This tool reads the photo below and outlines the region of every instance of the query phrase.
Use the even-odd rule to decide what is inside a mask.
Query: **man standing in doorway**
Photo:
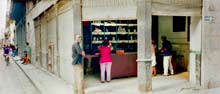
[[[170,41],[167,40],[166,36],[162,36],[161,39],[163,41],[161,50],[160,50],[163,54],[163,61],[164,75],[167,76],[168,74],[168,67],[171,73],[172,76],[174,73],[173,67],[171,62],[172,58],[172,46],[170,42]]]
[[[74,72],[74,94],[84,94],[84,87],[83,74],[82,59],[82,57],[85,57],[85,53],[82,49],[80,45],[80,44],[82,40],[82,39],[81,35],[76,35],[76,41],[72,46],[72,53],[73,63],[72,61]]]

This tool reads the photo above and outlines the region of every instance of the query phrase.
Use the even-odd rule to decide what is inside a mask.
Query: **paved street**
[[[19,68],[14,62],[10,62],[12,63],[8,66],[6,66],[6,64],[4,60],[3,59],[2,55],[0,55],[0,62],[1,60],[0,65],[0,94],[40,94],[36,88],[32,85],[30,81]]]

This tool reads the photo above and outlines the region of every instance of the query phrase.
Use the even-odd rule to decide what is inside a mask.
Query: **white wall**
[[[163,47],[162,46],[161,36],[165,35],[170,42],[171,42],[173,47],[173,51],[176,51],[177,53],[177,55],[184,55],[183,62],[184,63],[179,63],[182,62],[183,61],[177,60],[177,64],[178,62],[180,66],[182,66],[186,68],[188,67],[188,64],[189,60],[188,62],[189,58],[188,60],[189,52],[189,42],[187,40],[187,33],[186,31],[182,32],[173,32],[172,17],[173,16],[159,16],[159,20],[157,21],[159,21],[158,26],[159,30],[159,34],[158,38],[159,42],[159,48]]]
[[[201,17],[199,16],[192,16],[191,19],[191,23],[190,28],[191,26],[190,31],[190,50],[195,51],[201,51]]]

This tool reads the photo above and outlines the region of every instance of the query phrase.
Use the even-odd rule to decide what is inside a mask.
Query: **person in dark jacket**
[[[164,53],[163,54],[163,61],[164,75],[167,76],[168,74],[168,67],[171,73],[169,74],[173,75],[174,73],[173,67],[171,62],[172,58],[172,46],[170,42],[170,41],[167,40],[166,36],[162,36],[161,39],[163,41],[162,45],[162,49],[161,47],[160,52]]]

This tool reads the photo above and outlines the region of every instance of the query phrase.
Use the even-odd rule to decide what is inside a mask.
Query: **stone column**
[[[75,38],[76,40],[75,35],[80,34],[82,35],[82,10],[81,5],[82,1],[81,3],[82,0],[72,0],[73,2],[72,9],[73,7],[73,32],[74,36],[73,34],[74,40]],[[84,76],[83,72],[84,74],[83,69],[83,64],[79,64],[81,65],[73,65],[74,75],[73,73],[74,77],[74,82],[73,86],[74,94],[84,94],[84,77],[82,76]]]
[[[194,86],[200,87],[201,85],[201,55],[199,51],[191,51],[190,56],[190,67],[189,65],[190,69],[190,72],[189,70],[190,74],[189,79],[191,84],[196,85]]]
[[[201,54],[196,54],[195,59],[196,57],[196,85],[199,86],[201,85]]]
[[[138,61],[137,59],[138,65],[138,78],[139,90],[142,92],[148,92],[152,90],[152,81],[151,64],[151,53],[150,49],[151,41],[151,28],[152,20],[151,3],[152,3],[151,0],[138,0],[137,3],[137,11],[138,29]]]
[[[220,53],[220,31],[219,33],[220,17],[219,15],[220,11],[219,4],[220,4],[219,0],[202,0],[203,2],[202,13],[203,18],[202,25],[202,49],[201,60],[202,58],[201,67],[201,83],[202,87],[207,88],[215,88],[220,87],[220,73],[219,69],[220,67],[220,62],[219,64],[220,58],[219,59]]]

